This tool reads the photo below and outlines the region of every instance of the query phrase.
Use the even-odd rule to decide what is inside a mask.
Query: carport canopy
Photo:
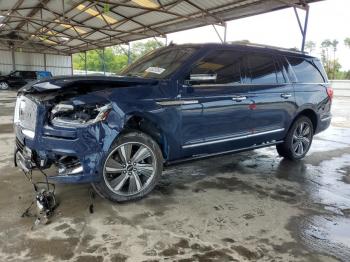
[[[166,37],[166,34],[207,25],[218,25],[226,27],[227,21],[269,12],[290,7],[294,8],[303,39],[302,50],[305,43],[309,4],[321,0],[176,0],[130,0],[108,1],[48,0],[16,0],[14,1],[1,1],[0,8],[0,47],[49,53],[69,54],[121,44],[126,44],[132,41],[154,37]],[[304,24],[300,19],[297,9],[305,10],[306,14]],[[225,35],[221,40],[225,42]]]

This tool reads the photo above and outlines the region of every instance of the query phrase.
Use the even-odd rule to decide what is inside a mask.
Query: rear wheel
[[[312,143],[314,131],[312,122],[309,118],[305,116],[301,116],[294,122],[292,126],[288,132],[284,142],[276,146],[278,152],[280,156],[284,157],[291,160],[297,160],[302,159],[306,155],[310,148]]]
[[[9,89],[9,85],[5,82],[0,82],[0,88],[1,90],[5,90]]]
[[[121,136],[111,148],[103,166],[101,182],[92,184],[100,195],[112,201],[121,202],[139,199],[151,192],[162,174],[163,159],[161,151],[157,143],[149,136],[141,132],[132,132]]]

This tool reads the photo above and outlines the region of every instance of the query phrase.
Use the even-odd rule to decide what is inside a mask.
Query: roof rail
[[[303,52],[299,50],[296,48],[285,48],[276,46],[261,44],[256,43],[252,43],[245,41],[229,41],[228,44],[232,44],[246,46],[255,47],[266,48],[275,49],[281,51],[286,51],[301,54],[308,54],[307,52]]]

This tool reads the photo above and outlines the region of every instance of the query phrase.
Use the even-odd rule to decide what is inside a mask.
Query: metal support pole
[[[85,71],[85,75],[87,75],[87,54],[85,50],[84,53],[84,63]]]
[[[303,34],[302,49],[301,47],[302,52],[304,52],[306,39],[308,25],[309,13],[309,7],[307,4],[306,9],[305,21],[304,26]]]
[[[213,27],[221,42],[224,43],[224,41],[217,30],[214,24],[212,24]]]
[[[71,59],[71,74],[73,77],[74,73],[73,62],[73,54],[70,55]]]
[[[130,42],[128,42],[128,54],[127,52],[128,58],[128,65],[131,64],[131,51]]]
[[[103,71],[104,75],[106,75],[106,71],[105,58],[105,47],[103,47],[102,52],[103,67]]]
[[[227,39],[227,24],[225,21],[224,26],[224,43],[226,43]]]
[[[15,51],[13,45],[11,48],[12,63],[12,68],[14,72],[16,69],[15,55]]]
[[[302,26],[300,18],[296,7],[293,7],[297,20],[301,33],[302,34],[303,34],[303,30],[304,31]]]
[[[47,71],[47,64],[46,53],[44,53],[44,71]]]
[[[305,7],[306,15],[305,13],[304,27],[302,24],[296,7],[293,7],[297,20],[302,36],[302,40],[301,51],[304,52],[305,48],[306,39],[308,23],[309,15],[309,7],[307,4]]]

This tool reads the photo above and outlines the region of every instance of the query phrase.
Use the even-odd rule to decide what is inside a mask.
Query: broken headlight
[[[112,107],[111,104],[101,105],[79,105],[75,106],[71,104],[60,103],[55,106],[51,111],[51,120],[52,124],[57,125],[82,126],[93,124],[106,119]]]

